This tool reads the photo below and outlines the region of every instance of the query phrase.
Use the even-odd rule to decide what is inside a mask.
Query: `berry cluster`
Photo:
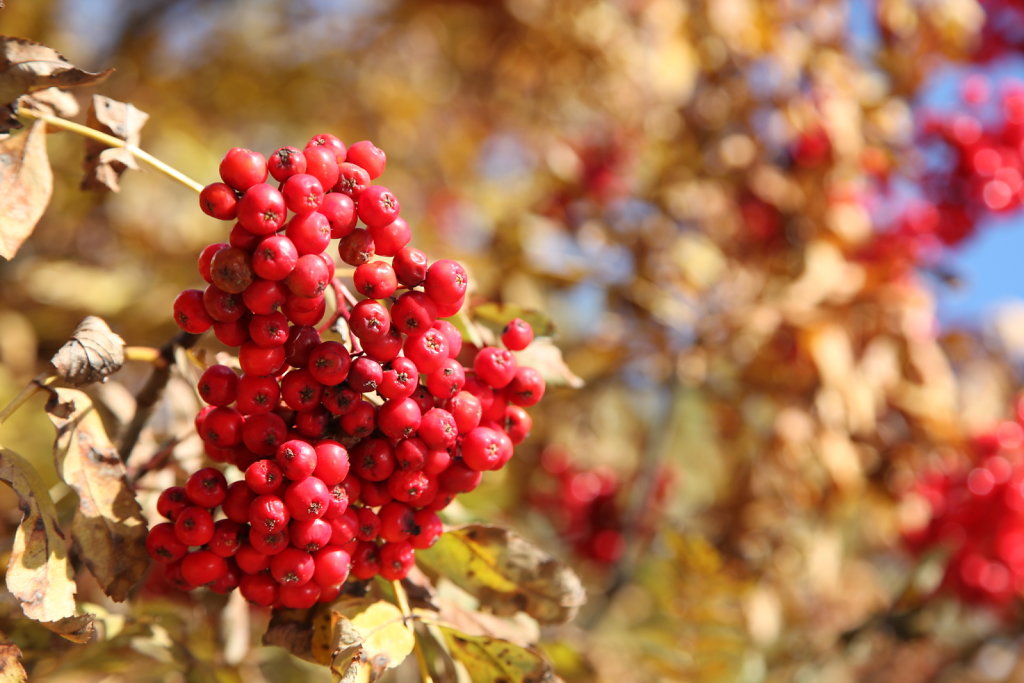
[[[333,135],[318,135],[303,149],[283,146],[267,159],[251,150],[232,148],[220,163],[222,181],[205,187],[199,200],[205,213],[221,220],[237,220],[226,243],[211,244],[199,255],[198,270],[208,286],[184,291],[174,301],[174,318],[183,330],[199,334],[212,327],[219,341],[237,349],[241,374],[225,364],[205,369],[196,388],[207,405],[196,416],[196,428],[211,459],[237,467],[243,475],[231,484],[219,468],[204,468],[160,495],[157,509],[169,521],[153,526],[147,542],[151,556],[166,565],[167,576],[183,590],[205,585],[223,593],[237,587],[251,603],[298,608],[333,599],[350,574],[357,579],[404,577],[414,564],[414,550],[431,546],[443,530],[437,512],[479,484],[483,471],[501,469],[533,424],[524,409],[540,400],[546,385],[536,369],[518,365],[515,354],[534,340],[531,326],[517,318],[501,334],[502,346],[473,347],[446,318],[462,310],[468,282],[464,267],[454,260],[431,261],[410,245],[410,227],[399,215],[399,202],[389,188],[371,183],[384,170],[385,155],[369,141],[347,147]],[[355,268],[350,281],[360,300],[335,273],[335,262],[325,251],[334,239],[342,262]],[[323,326],[329,290],[335,293],[337,312]],[[334,321],[345,331],[332,340]]]
[[[925,509],[904,531],[903,542],[913,552],[918,554],[936,548],[944,548],[950,555],[946,566],[942,587],[966,602],[1002,607],[1009,605],[1015,596],[1024,596],[1024,429],[1019,421],[1005,421],[989,432],[980,435],[973,440],[974,465],[930,472],[920,479],[906,498],[908,511]]]

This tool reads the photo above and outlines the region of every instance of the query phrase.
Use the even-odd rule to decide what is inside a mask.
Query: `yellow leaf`
[[[501,615],[510,615],[522,610],[544,624],[569,621],[587,598],[579,578],[567,567],[511,531],[498,527],[483,525],[469,525],[446,532],[432,548],[418,552],[417,558],[421,565],[447,578],[476,597],[482,605]]]
[[[70,415],[49,411],[49,416],[57,431],[54,453],[57,469],[63,480],[77,492],[79,501],[72,527],[72,538],[84,562],[110,597],[121,602],[141,579],[150,563],[145,549],[146,525],[141,509],[127,481],[125,466],[105,431],[100,417],[86,394],[73,389],[59,389],[57,404],[73,403],[74,409]]]
[[[453,657],[464,665],[473,683],[493,683],[515,681],[523,683],[545,683],[555,680],[551,665],[547,661],[536,649],[519,646],[507,641],[488,636],[472,636],[446,626],[438,626],[443,634]]]
[[[6,575],[7,587],[20,602],[25,615],[32,619],[49,622],[60,620],[74,615],[76,608],[74,597],[76,588],[68,559],[66,539],[59,526],[56,509],[39,475],[30,463],[14,452],[7,449],[0,449],[0,479],[10,485],[19,497],[19,504],[23,517],[15,536]]]

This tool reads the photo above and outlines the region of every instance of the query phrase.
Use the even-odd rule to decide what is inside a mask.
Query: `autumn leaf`
[[[21,663],[22,655],[21,649],[17,645],[12,642],[0,642],[0,683],[20,683],[27,680],[27,674]]]
[[[57,511],[40,476],[29,462],[11,450],[0,448],[0,479],[10,485],[19,498],[19,505],[23,516],[15,536],[6,575],[6,586],[19,601],[26,616],[37,621],[52,622],[73,616],[76,610],[74,597],[76,588],[68,556],[66,539],[58,524]]]
[[[45,124],[37,121],[24,133],[0,139],[0,257],[10,260],[14,257],[23,243],[30,235],[49,204],[52,192],[53,178],[47,154],[45,138]]]
[[[18,99],[28,94],[53,88],[65,88],[92,85],[102,81],[114,70],[110,69],[98,73],[90,72],[77,68],[52,48],[27,39],[0,35],[0,108],[7,111],[6,121],[0,119],[0,134],[19,126],[14,114],[17,110]]]
[[[571,620],[586,598],[581,582],[573,571],[513,532],[496,526],[469,525],[445,532],[432,548],[417,553],[417,560],[424,567],[443,576],[476,597],[482,605],[500,615],[510,615],[522,610],[542,623],[559,623]]]
[[[78,493],[79,503],[72,526],[72,536],[77,552],[109,596],[116,601],[125,601],[129,592],[141,579],[150,562],[145,548],[146,526],[141,510],[126,479],[126,469],[105,431],[100,417],[86,394],[72,389],[58,389],[54,405],[71,402],[75,405],[73,413],[66,416],[49,411],[49,416],[57,431],[54,453],[57,469],[63,480]]]
[[[338,681],[375,681],[387,670],[397,666],[413,651],[414,639],[404,622],[401,611],[391,603],[371,598],[346,598],[329,605],[306,610],[275,610],[263,639],[264,644],[283,647],[296,656],[329,667]]]
[[[73,386],[81,386],[105,380],[106,377],[120,369],[124,362],[124,340],[110,329],[104,320],[96,316],[87,316],[75,329],[70,340],[63,345],[51,359],[51,363],[57,371],[58,377]]]
[[[119,192],[119,177],[127,169],[138,169],[137,164],[133,155],[128,149],[109,147],[103,143],[87,138],[84,163],[85,173],[81,186],[84,190],[106,189]],[[140,131],[150,116],[129,103],[121,102],[99,95],[93,95],[88,116],[88,125],[126,141],[129,146],[138,147],[140,143]]]
[[[567,386],[577,389],[584,386],[584,380],[577,375],[569,368],[564,359],[560,348],[548,337],[535,339],[525,350],[514,352],[519,366],[527,366],[536,369],[550,386]]]
[[[475,636],[466,634],[446,626],[439,626],[453,657],[464,665],[473,683],[498,683],[504,681],[517,681],[523,683],[547,683],[555,680],[551,665],[547,661],[536,649],[516,645],[511,642],[488,636]]]

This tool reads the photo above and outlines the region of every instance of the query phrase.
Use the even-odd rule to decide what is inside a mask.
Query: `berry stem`
[[[151,363],[159,362],[161,357],[160,350],[154,347],[138,346],[125,346],[124,351],[125,361],[133,361]]]
[[[157,170],[185,185],[198,193],[204,188],[201,184],[143,150],[128,143],[124,140],[107,134],[90,127],[60,117],[39,113],[22,107],[18,109],[18,116],[42,121],[49,125],[76,133],[103,143],[109,146],[126,149],[136,158]]]
[[[403,616],[403,621],[410,632],[414,639],[414,649],[419,667],[422,681],[426,683],[433,683],[425,657],[418,640],[415,628],[415,618],[411,611],[407,595],[400,581],[394,580],[392,584],[398,606]]]
[[[0,425],[4,422],[33,396],[40,391],[45,389],[57,380],[58,376],[44,373],[31,380],[0,412]]]

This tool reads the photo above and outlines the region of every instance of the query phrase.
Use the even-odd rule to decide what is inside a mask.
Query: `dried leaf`
[[[63,345],[50,360],[60,378],[73,386],[81,386],[103,381],[110,375],[120,369],[124,362],[124,340],[110,329],[104,320],[96,316],[87,316],[76,328],[70,340]]]
[[[556,346],[550,338],[537,338],[525,350],[515,352],[518,365],[531,367],[538,371],[550,386],[568,386],[572,388],[581,388],[584,384],[584,380],[575,374],[565,362],[560,348]]]
[[[27,674],[21,663],[22,653],[19,647],[15,644],[11,642],[2,642],[0,645],[0,683],[20,683],[27,680]]]
[[[64,88],[84,86],[99,83],[112,73],[112,69],[97,73],[85,71],[76,67],[53,49],[36,42],[16,37],[0,36],[0,106],[14,112],[17,108],[16,101],[24,95],[53,87]],[[18,126],[17,120],[0,121],[0,134]]]
[[[95,618],[93,614],[84,614],[69,617],[52,622],[43,622],[42,625],[51,631],[74,643],[83,644],[91,640],[95,631]]]
[[[552,667],[536,649],[518,646],[510,642],[487,636],[472,636],[446,626],[438,626],[443,634],[453,657],[464,665],[474,683],[493,683],[513,681],[524,683],[548,683],[555,680]]]
[[[447,578],[476,597],[480,603],[499,615],[511,615],[521,610],[543,623],[558,623],[571,620],[586,598],[580,579],[567,567],[511,531],[499,527],[484,525],[469,525],[447,531],[432,548],[416,553],[421,565]]]
[[[400,610],[390,603],[369,598],[347,598],[334,603],[330,607],[322,606],[308,610],[275,610],[263,639],[264,644],[283,647],[296,656],[329,667],[339,681],[375,681],[388,669],[398,666],[413,650],[414,638],[404,623]]]
[[[140,144],[140,131],[150,116],[129,103],[120,102],[100,95],[93,95],[89,111],[88,122],[89,126],[124,140],[130,145],[136,147]],[[82,183],[82,190],[106,189],[119,192],[119,177],[127,168],[138,169],[137,163],[132,153],[126,149],[109,147],[102,143],[91,139],[86,139],[85,174]]]
[[[0,140],[0,258],[12,259],[33,230],[49,204],[52,192],[52,173],[47,154],[45,139],[45,124],[36,121],[27,132]]]
[[[100,417],[86,394],[72,389],[58,389],[59,402],[73,401],[76,410],[68,417],[48,413],[57,431],[54,453],[57,469],[64,481],[76,491],[79,501],[72,527],[72,536],[77,552],[109,596],[116,601],[123,601],[131,590],[142,578],[149,564],[148,554],[145,549],[146,525],[140,508],[127,481],[125,466],[105,431]]]
[[[51,622],[74,616],[76,609],[74,598],[76,587],[68,557],[66,539],[58,524],[57,511],[40,476],[29,462],[11,450],[0,448],[0,479],[10,485],[19,497],[19,504],[23,517],[15,536],[6,575],[6,586],[20,602],[25,615],[34,620]]]

